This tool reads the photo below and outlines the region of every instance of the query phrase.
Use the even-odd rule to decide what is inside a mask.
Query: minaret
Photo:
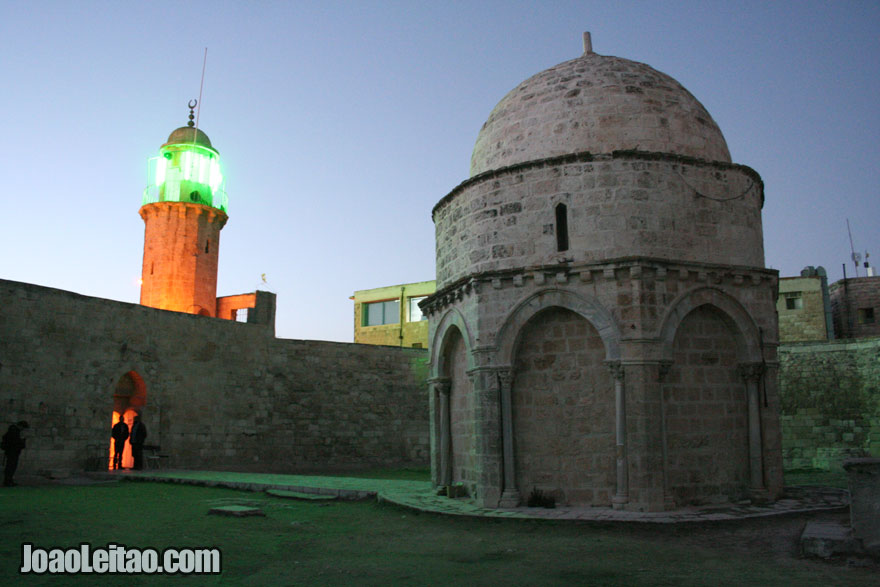
[[[217,150],[213,148],[207,135],[193,125],[195,101],[190,101],[189,125],[174,130],[160,149],[159,156],[150,159],[148,187],[144,191],[143,204],[139,212],[145,223],[145,234],[140,303],[150,307],[216,317],[216,291],[220,232],[227,220],[227,200]]]

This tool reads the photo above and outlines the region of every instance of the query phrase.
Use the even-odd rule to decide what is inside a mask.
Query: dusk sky
[[[208,51],[199,125],[219,151],[227,180],[229,220],[221,235],[218,296],[266,288],[278,295],[276,335],[285,338],[349,341],[353,340],[353,291],[435,278],[433,206],[467,176],[476,134],[497,102],[527,77],[582,54],[582,31],[591,31],[594,51],[646,63],[680,81],[709,111],[724,133],[734,162],[753,167],[764,179],[766,201],[763,211],[766,265],[792,277],[806,265],[825,266],[832,281],[854,274],[846,222],[849,218],[855,248],[880,264],[880,1],[696,2],[545,1],[541,2],[222,2],[121,2],[5,0],[0,5],[0,117],[0,169],[6,182],[0,192],[0,277],[125,302],[138,303],[144,229],[138,210],[147,180],[147,163],[175,128],[186,125],[188,101],[198,97],[205,47]]]

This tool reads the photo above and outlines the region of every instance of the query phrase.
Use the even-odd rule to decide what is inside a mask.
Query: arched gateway
[[[113,409],[111,417],[110,427],[116,424],[120,419],[124,420],[130,429],[135,416],[141,414],[147,404],[147,392],[146,385],[142,377],[135,371],[129,371],[121,376],[115,386],[113,393]],[[133,460],[130,443],[126,442],[124,448],[122,464],[123,468],[133,468]],[[114,441],[111,437],[110,444],[109,470],[113,468],[113,459],[115,451]]]

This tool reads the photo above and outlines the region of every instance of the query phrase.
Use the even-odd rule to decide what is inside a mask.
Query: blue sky
[[[227,178],[230,218],[221,237],[218,296],[257,290],[264,272],[278,298],[277,331],[279,337],[347,341],[353,339],[353,291],[434,278],[434,232],[430,208],[468,175],[470,156],[478,131],[497,101],[526,77],[581,54],[581,32],[592,31],[594,51],[644,62],[680,81],[704,104],[724,132],[734,161],[754,168],[765,181],[764,221],[766,264],[784,275],[796,275],[805,265],[824,265],[833,281],[853,272],[845,220],[850,219],[856,249],[880,257],[880,170],[877,145],[880,138],[880,2],[625,2],[222,2],[59,2],[7,0],[0,5],[0,168],[6,181],[0,191],[0,278],[28,282],[121,301],[138,302],[144,226],[138,214],[148,162],[171,131],[187,122],[186,102],[198,96],[204,49],[209,48],[200,124],[221,154]]]

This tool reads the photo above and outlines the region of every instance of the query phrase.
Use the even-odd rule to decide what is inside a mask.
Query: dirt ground
[[[673,527],[641,527],[633,530],[633,534],[648,539],[667,540],[671,538],[697,548],[717,549],[732,553],[739,553],[760,558],[764,557],[802,568],[812,566],[819,568],[830,565],[862,568],[880,572],[880,561],[861,556],[841,556],[826,560],[802,555],[800,544],[800,536],[809,521],[828,521],[849,525],[849,509],[839,512],[817,512],[806,514],[797,514],[712,523],[677,524]]]

